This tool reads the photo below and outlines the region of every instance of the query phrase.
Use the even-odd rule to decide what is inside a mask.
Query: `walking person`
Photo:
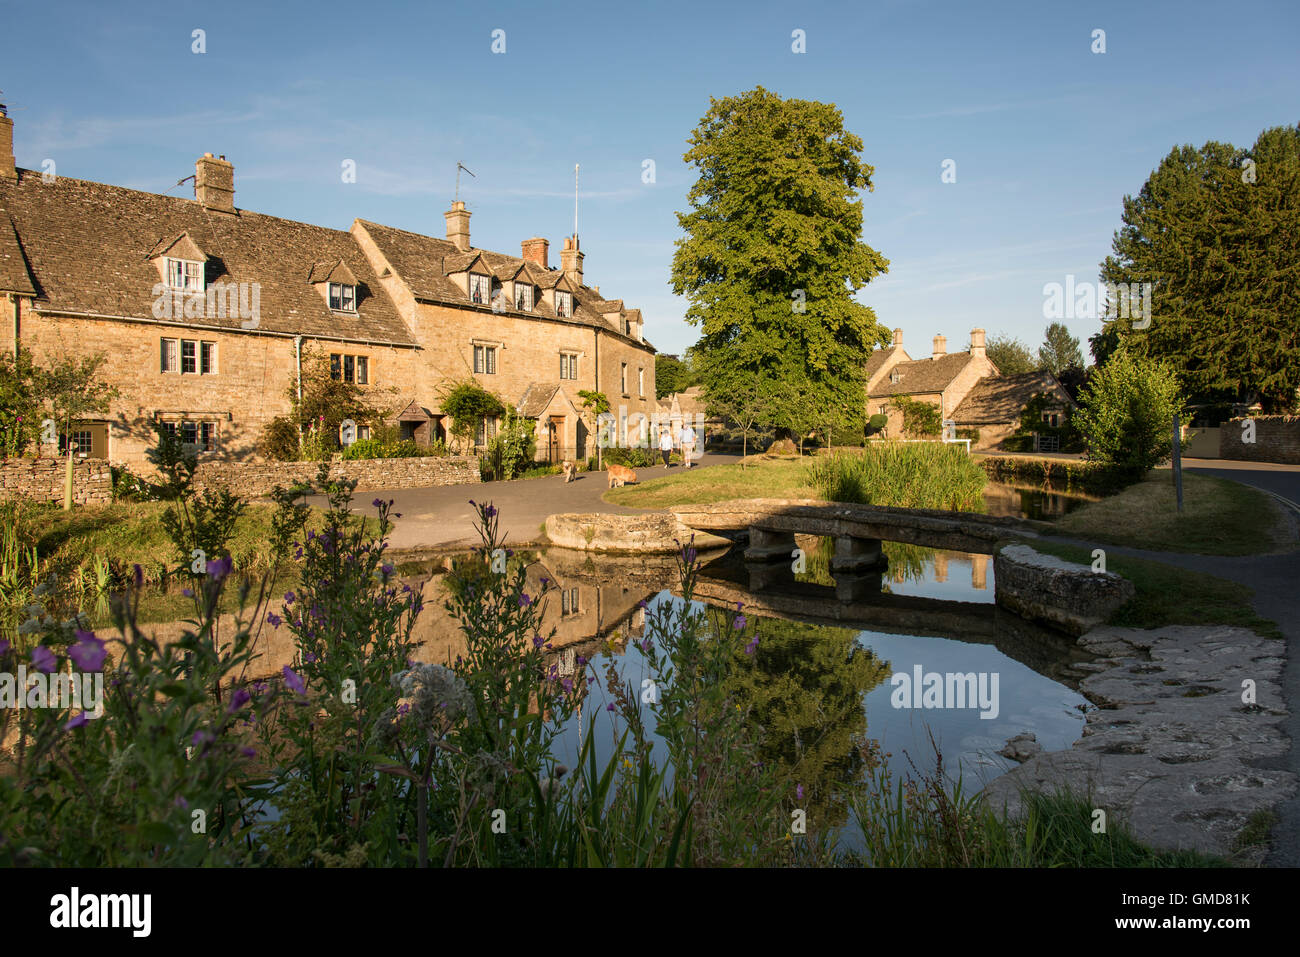
[[[683,422],[679,435],[679,443],[681,447],[683,462],[686,468],[690,468],[696,442],[696,433],[689,425]]]
[[[664,427],[661,431],[659,446],[663,459],[664,467],[668,469],[670,462],[670,458],[673,448],[673,438],[670,427]]]

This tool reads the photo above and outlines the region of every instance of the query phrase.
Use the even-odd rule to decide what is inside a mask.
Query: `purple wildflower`
[[[0,639],[0,654],[4,654],[8,652],[11,646],[9,641]]]
[[[266,616],[266,621],[274,627],[279,628],[282,623],[282,620],[279,616],[272,612],[268,612]]]
[[[216,560],[207,562],[206,569],[208,575],[212,577],[217,581],[221,581],[230,573],[232,566],[232,562],[231,558],[227,556]]]
[[[188,808],[188,802],[182,795],[177,795],[174,801],[174,805],[178,807],[184,808]]]
[[[242,747],[239,753],[248,758],[256,758],[256,750],[251,747]]]
[[[188,598],[193,598],[194,594],[193,590],[185,587],[182,591],[182,595]]]
[[[193,746],[198,747],[215,740],[215,736],[210,730],[204,729],[200,729],[193,734],[192,739]]]
[[[137,587],[142,587],[143,581],[143,571],[141,566],[138,563],[133,565],[133,574],[134,582]]]
[[[746,627],[747,621],[744,615],[739,614],[734,618],[733,627],[737,630],[742,630]]]
[[[536,649],[540,649],[544,643],[544,639],[538,634],[535,634],[533,641],[534,647]]]
[[[527,593],[521,593],[521,594],[518,600],[519,608],[527,607],[531,604],[532,600]]]
[[[101,669],[107,654],[104,641],[95,637],[93,633],[79,629],[76,633],[78,639],[78,643],[70,647],[68,652],[69,656],[79,669],[86,672],[95,672]]]
[[[72,730],[88,723],[89,718],[84,710],[70,720],[64,726],[64,730]]]
[[[804,789],[801,783],[796,788],[796,799],[802,801],[804,797]]]
[[[296,599],[296,594],[292,591],[290,591],[285,594],[284,599],[286,605],[292,605]]]
[[[372,501],[372,506],[377,508],[382,506],[383,504],[382,500],[377,497],[377,498]]]
[[[494,517],[497,513],[497,511],[493,505],[490,504],[485,507],[484,511],[484,515],[489,518]]]
[[[283,679],[287,688],[297,694],[304,695],[306,690],[302,678],[295,673],[289,666],[284,666],[282,670]]]
[[[42,645],[38,645],[32,652],[31,656],[31,660],[36,669],[47,674],[53,672],[57,666],[57,660],[55,655],[49,649]]]
[[[744,650],[746,654],[752,657],[755,653],[757,649],[759,640],[756,635],[751,642],[746,646]]]
[[[611,713],[615,712],[616,709],[614,703],[610,702],[607,706],[607,711]]]
[[[234,691],[228,705],[227,712],[232,714],[246,705],[252,699],[250,694],[246,689],[240,688]]]

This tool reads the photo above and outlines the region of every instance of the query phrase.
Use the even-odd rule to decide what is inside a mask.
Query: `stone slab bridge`
[[[839,601],[854,602],[880,595],[881,575],[887,564],[881,541],[902,542],[928,548],[995,555],[995,601],[1000,606],[1078,635],[1098,625],[1133,595],[1132,585],[1118,576],[1041,555],[1022,545],[1004,549],[1007,542],[1039,539],[1048,523],[973,513],[886,507],[810,500],[744,499],[711,504],[674,506],[670,511],[682,527],[709,533],[748,531],[748,546],[744,553],[752,591],[788,587],[797,558],[795,534],[831,537],[835,543],[830,568]]]

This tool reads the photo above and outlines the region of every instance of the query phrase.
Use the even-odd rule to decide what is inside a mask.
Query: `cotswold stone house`
[[[935,335],[931,356],[913,360],[903,348],[901,329],[895,329],[891,347],[875,350],[867,361],[867,415],[885,414],[888,419],[885,437],[903,438],[903,413],[894,400],[902,395],[940,407],[943,419],[953,420],[957,429],[979,429],[979,437],[972,448],[995,448],[1017,430],[1024,407],[1039,392],[1049,392],[1054,398],[1046,415],[1059,415],[1071,402],[1057,380],[1048,371],[1003,377],[985,352],[985,329],[971,329],[969,351],[948,354],[944,335]]]
[[[234,166],[208,153],[196,162],[193,199],[159,195],[15,168],[11,120],[0,112],[0,300],[7,312],[0,326],[0,349],[27,351],[38,361],[103,352],[108,357],[101,374],[121,391],[110,412],[78,424],[70,438],[81,454],[139,467],[159,421],[200,447],[200,459],[235,460],[252,456],[264,425],[290,410],[288,391],[299,378],[304,351],[328,353],[334,375],[384,394],[403,435],[423,442],[448,436],[451,424],[440,405],[450,386],[471,379],[537,423],[538,458],[582,458],[594,453],[595,417],[581,408],[579,389],[605,392],[623,437],[655,411],[654,348],[644,339],[642,314],[584,284],[582,253],[574,236],[565,239],[558,268],[550,266],[547,239],[525,238],[518,257],[475,248],[470,241],[470,211],[457,201],[445,215],[446,239],[433,238],[358,219],[344,232],[236,208]],[[501,423],[496,420],[473,423],[476,445],[485,445]]]

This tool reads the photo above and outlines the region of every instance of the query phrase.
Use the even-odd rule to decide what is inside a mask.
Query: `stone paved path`
[[[392,549],[436,549],[478,545],[479,539],[474,527],[476,512],[470,501],[490,502],[500,511],[501,527],[508,535],[508,543],[521,545],[541,541],[540,526],[549,515],[561,512],[584,512],[638,514],[648,510],[608,504],[600,498],[608,489],[606,472],[580,473],[573,483],[565,483],[561,475],[514,481],[401,490],[357,491],[354,503],[358,512],[371,515],[377,510],[370,504],[376,497],[395,501],[394,511],[401,514],[390,540]],[[680,473],[680,465],[666,469],[662,466],[637,471],[642,481]],[[706,454],[698,468],[738,461],[740,456]]]

